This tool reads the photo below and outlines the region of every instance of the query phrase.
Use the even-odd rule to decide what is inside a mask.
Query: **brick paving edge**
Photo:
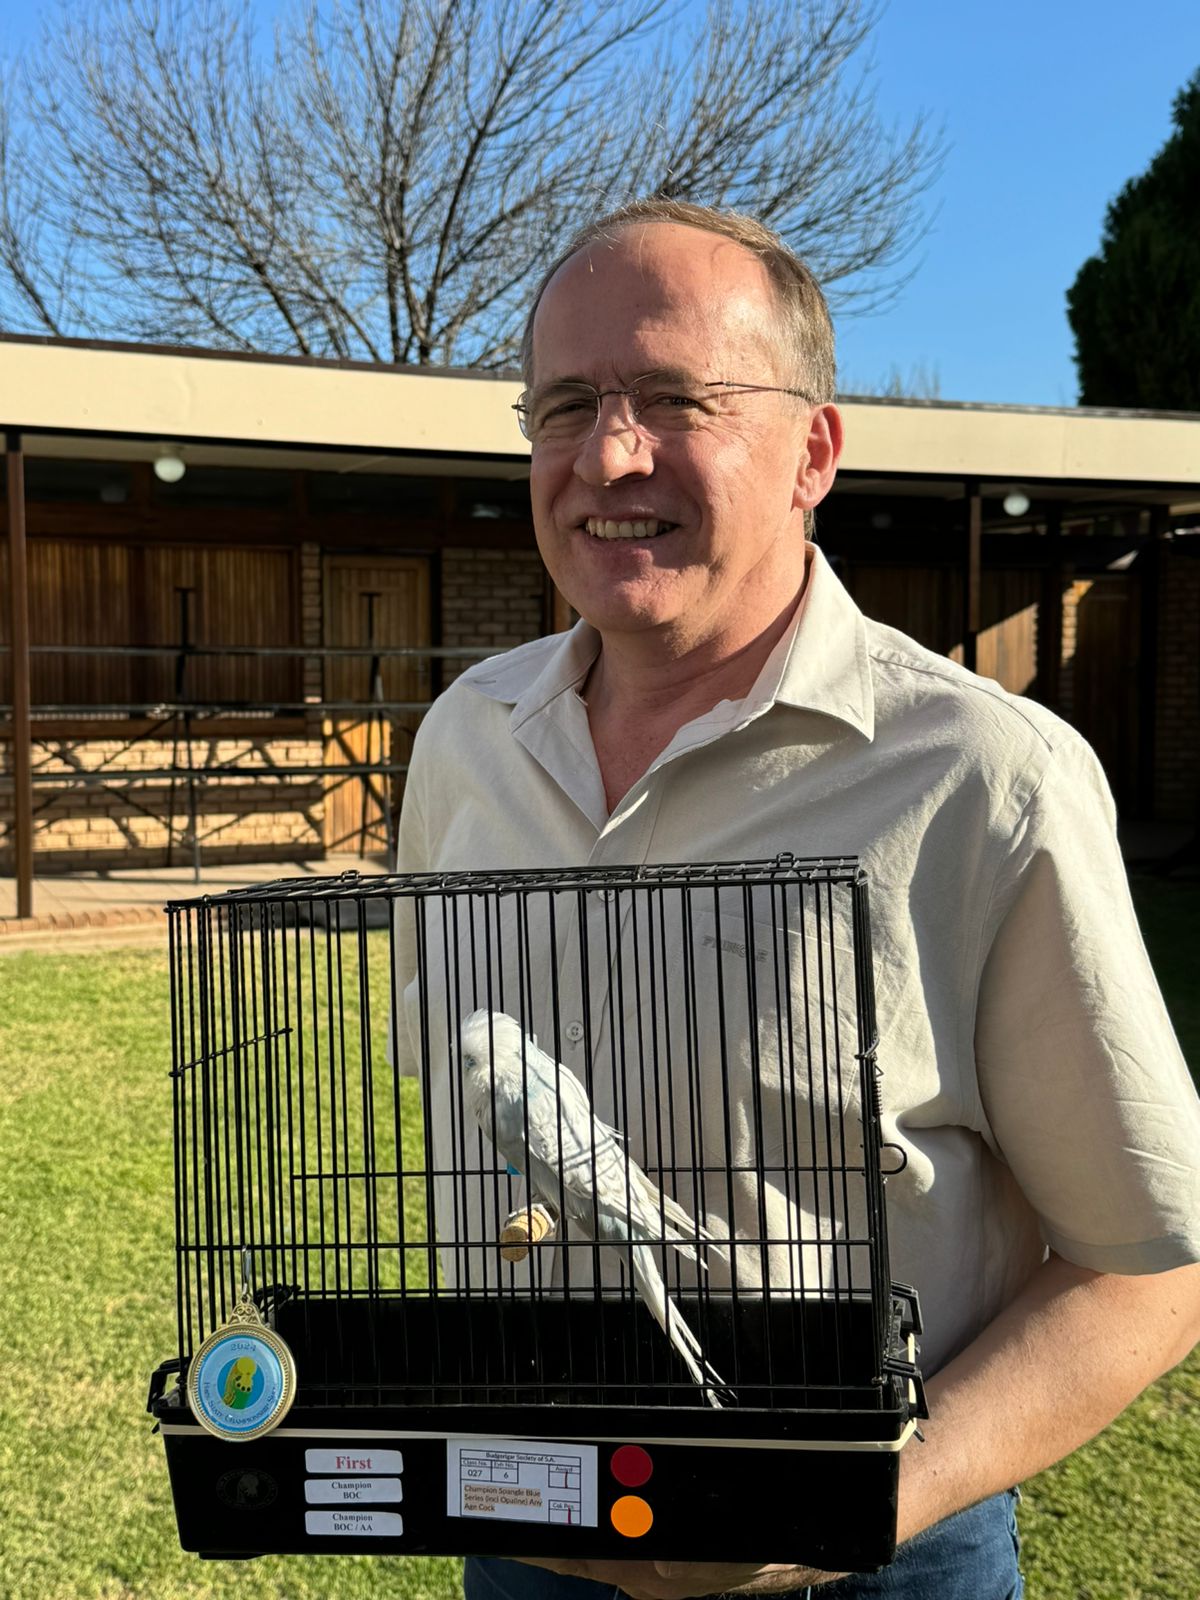
[[[15,917],[0,917],[0,939],[38,933],[58,933],[85,929],[96,930],[154,924],[164,922],[164,913],[158,907],[136,906],[47,914],[25,918]]]

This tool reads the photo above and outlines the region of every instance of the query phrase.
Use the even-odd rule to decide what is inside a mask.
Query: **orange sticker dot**
[[[641,1537],[649,1531],[653,1522],[653,1513],[649,1504],[639,1496],[627,1495],[618,1499],[612,1507],[611,1516],[612,1523],[617,1532],[626,1537],[633,1538]]]

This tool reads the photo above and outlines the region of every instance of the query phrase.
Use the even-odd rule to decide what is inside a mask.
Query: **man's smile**
[[[598,517],[588,517],[579,526],[591,537],[604,540],[653,538],[672,530],[679,525],[657,518],[641,518],[625,520],[617,520]]]

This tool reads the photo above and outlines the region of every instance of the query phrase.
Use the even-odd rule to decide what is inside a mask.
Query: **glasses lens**
[[[643,431],[655,437],[696,429],[722,410],[722,396],[716,388],[701,381],[674,375],[654,375],[638,383],[636,413]]]
[[[527,397],[528,435],[532,441],[584,439],[593,430],[598,413],[599,399],[596,389],[584,384],[555,384],[542,389],[530,391]]]
[[[525,392],[517,408],[523,433],[534,444],[549,442],[581,443],[590,436],[596,425],[603,394],[626,398],[630,414],[643,434],[655,439],[704,427],[707,421],[720,413],[726,401],[722,386],[673,373],[650,374],[633,387],[600,392],[586,383],[559,383]]]

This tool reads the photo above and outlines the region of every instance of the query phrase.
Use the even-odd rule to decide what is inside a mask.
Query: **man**
[[[573,631],[472,668],[429,714],[416,745],[401,833],[401,869],[609,864],[847,853],[861,855],[870,875],[884,1071],[885,1136],[904,1147],[909,1165],[888,1187],[893,1272],[919,1285],[930,1332],[923,1355],[932,1414],[924,1440],[902,1452],[898,1563],[882,1576],[845,1579],[788,1566],[734,1568],[649,1562],[557,1564],[557,1576],[516,1562],[468,1563],[467,1595],[588,1596],[583,1578],[656,1600],[719,1592],[821,1589],[823,1595],[992,1600],[1019,1594],[1010,1488],[1093,1436],[1200,1337],[1200,1211],[1197,1183],[1200,1113],[1137,934],[1113,837],[1111,805],[1092,755],[1064,723],[861,616],[805,533],[806,520],[832,487],[842,442],[827,310],[812,277],[765,228],[690,206],[651,201],[591,227],[548,275],[529,321],[522,420],[532,445],[531,490],[537,542],[554,581],[586,620]]]

